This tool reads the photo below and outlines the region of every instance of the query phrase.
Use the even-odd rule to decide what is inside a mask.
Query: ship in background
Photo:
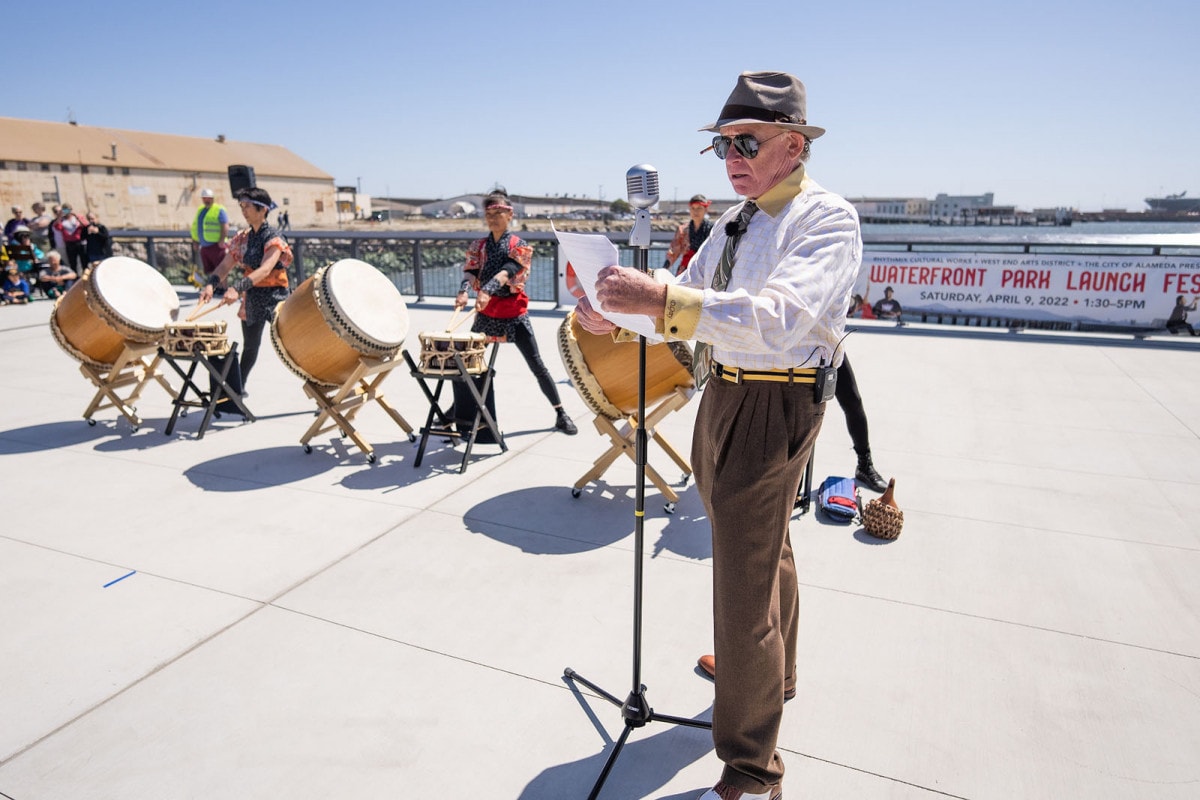
[[[1152,211],[1180,214],[1185,213],[1200,213],[1200,197],[1186,197],[1187,191],[1176,194],[1171,194],[1161,198],[1145,198],[1145,201]]]

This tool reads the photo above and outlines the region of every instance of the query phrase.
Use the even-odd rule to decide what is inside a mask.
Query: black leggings
[[[263,319],[253,323],[242,321],[243,347],[240,362],[241,380],[244,388],[250,372],[257,360],[265,327],[269,320]]]
[[[848,356],[844,356],[842,365],[838,368],[835,395],[837,402],[844,412],[848,431],[853,443],[853,448],[860,457],[867,455],[870,451],[868,432],[868,424],[862,400]]]
[[[539,350],[530,323],[525,324],[518,324],[511,327],[512,340],[524,358],[531,371],[537,379],[540,389],[553,406],[562,405],[556,386],[540,356]]]

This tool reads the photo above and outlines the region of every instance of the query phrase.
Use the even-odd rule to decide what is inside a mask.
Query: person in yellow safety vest
[[[214,192],[206,187],[201,193],[202,205],[198,208],[191,224],[191,234],[194,252],[198,250],[201,266],[204,276],[210,275],[222,261],[227,251],[226,241],[229,233],[229,218],[226,209],[214,201]],[[200,287],[204,282],[193,275],[192,282]]]

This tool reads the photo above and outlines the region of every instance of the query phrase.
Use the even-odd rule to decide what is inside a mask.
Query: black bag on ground
[[[474,396],[465,382],[456,380],[453,384],[454,403],[450,411],[457,432],[465,437],[469,435],[478,407]],[[481,416],[479,430],[476,437],[476,443],[491,444],[499,443]],[[496,416],[493,383],[489,386],[485,401],[485,407],[498,427],[498,421]],[[472,376],[477,391],[482,392],[485,376]]]

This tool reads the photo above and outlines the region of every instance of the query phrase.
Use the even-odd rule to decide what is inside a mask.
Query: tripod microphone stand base
[[[661,714],[653,711],[645,697],[646,686],[640,684],[639,691],[631,692],[624,702],[577,673],[569,667],[564,670],[564,678],[587,687],[615,706],[620,707],[625,721],[624,728],[613,748],[587,800],[596,800],[612,768],[632,730],[643,727],[649,722],[656,721],[699,728],[711,729],[711,722]]]

